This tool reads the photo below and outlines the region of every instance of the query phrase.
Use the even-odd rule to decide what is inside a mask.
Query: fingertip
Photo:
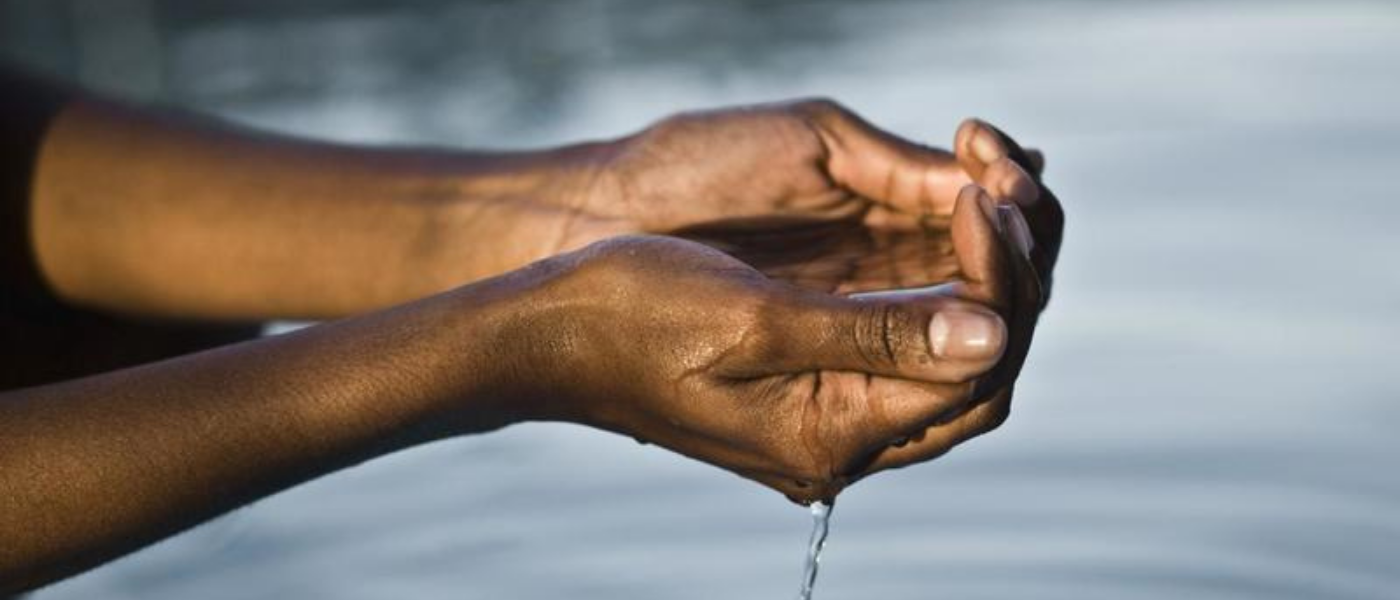
[[[1024,151],[1036,175],[1039,176],[1043,174],[1045,167],[1046,159],[1044,154],[1041,150],[1034,148],[1026,148]]]
[[[1027,207],[1034,205],[1040,197],[1040,188],[1033,177],[1020,165],[1008,157],[1003,157],[991,165],[985,172],[981,182],[986,189],[995,191],[995,195],[1001,200]]]
[[[970,144],[973,137],[982,124],[981,120],[974,117],[969,117],[962,121],[955,133],[954,148],[962,153],[961,151],[970,149]]]
[[[975,118],[968,118],[961,124],[955,138],[955,146],[959,151],[959,157],[967,157],[971,158],[985,168],[1000,159],[1008,155],[1008,150],[1001,137],[995,128],[983,120]]]
[[[972,141],[980,127],[980,121],[974,118],[968,118],[961,123],[955,134],[952,148],[955,159],[964,172],[974,180],[980,179],[987,166],[975,157],[972,148]]]

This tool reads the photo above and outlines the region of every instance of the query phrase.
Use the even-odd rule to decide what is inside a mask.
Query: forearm
[[[94,100],[76,100],[61,112],[45,137],[34,175],[31,219],[37,259],[47,283],[66,301],[97,308],[150,315],[225,319],[322,318],[342,316],[391,305],[512,269],[571,245],[569,228],[588,226],[568,217],[592,178],[591,163],[599,147],[581,146],[536,153],[490,154],[342,146],[261,134],[191,117],[138,110]]]
[[[0,563],[0,594],[48,582],[120,555],[261,496],[382,453],[441,436],[497,428],[521,417],[519,398],[498,383],[504,359],[498,341],[511,282],[496,279],[391,310],[106,375],[0,395]]]

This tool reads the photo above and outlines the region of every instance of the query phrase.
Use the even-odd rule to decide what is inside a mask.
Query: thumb
[[[794,295],[769,323],[765,357],[761,358],[766,368],[786,373],[825,370],[862,372],[874,375],[939,383],[966,382],[991,369],[998,362],[1006,347],[1007,329],[999,315],[979,304],[950,297],[948,285],[929,288],[871,293],[849,298],[802,291]]]

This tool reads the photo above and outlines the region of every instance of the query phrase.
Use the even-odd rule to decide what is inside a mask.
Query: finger
[[[910,435],[922,431],[931,424],[966,411],[974,404],[975,381],[956,383],[935,383],[880,377],[869,377],[861,393],[865,402],[847,404],[859,406],[860,410],[854,414],[853,425],[859,432],[853,438],[859,443],[859,455],[868,456],[870,452],[906,441]]]
[[[887,350],[877,358],[884,367],[872,370],[868,360],[863,365],[824,364],[820,368],[841,369],[936,382],[959,382],[982,374],[1005,353],[1005,320],[988,319],[988,313],[1008,312],[1013,288],[1001,224],[994,201],[979,187],[971,185],[959,192],[951,220],[952,245],[964,278],[960,283],[910,290],[893,290],[854,295],[849,300],[865,303],[854,315],[868,315],[849,320],[845,326],[872,332],[866,336],[856,333],[846,337],[848,350],[832,352],[854,358],[854,349],[863,346]],[[935,310],[928,320],[927,348],[931,352],[901,359],[900,347],[913,351],[917,344],[892,340],[882,335],[890,331],[899,331],[899,327],[877,326],[871,320],[883,320],[887,323],[908,315],[918,315],[922,310]],[[947,298],[957,294],[970,303],[950,303]]]
[[[923,433],[909,443],[877,451],[871,469],[879,470],[904,461],[929,460],[966,439],[982,433],[1000,424],[1009,409],[1010,391],[1028,353],[1040,305],[1040,286],[1029,257],[1035,246],[1025,221],[1015,204],[998,205],[981,187],[969,186],[960,194],[959,210],[976,205],[979,219],[954,217],[953,240],[965,281],[954,285],[959,297],[996,307],[1008,326],[1007,348],[1001,362],[977,381],[978,389],[995,390],[989,398],[975,398],[973,389],[955,406],[974,406],[951,422],[935,418],[924,421],[921,425],[935,424],[926,428],[916,427],[908,431]],[[950,414],[946,411],[933,416]]]
[[[995,390],[1011,386],[1018,376],[1028,354],[1034,331],[1044,300],[1043,288],[1030,258],[1035,248],[1023,216],[1015,204],[1002,204],[995,207],[1001,226],[1001,245],[992,251],[996,258],[993,262],[999,269],[998,286],[991,301],[996,302],[1000,313],[1008,326],[1007,349],[997,367],[978,381],[982,389]],[[983,193],[978,199],[983,206],[988,202]],[[977,290],[974,286],[968,286],[971,291]],[[959,295],[967,299],[971,295]]]
[[[874,452],[859,476],[933,459],[966,440],[998,427],[1009,415],[1012,387],[1028,353],[1041,301],[1039,284],[1029,258],[1034,243],[1028,232],[1029,227],[1015,204],[995,206],[1002,233],[998,245],[992,248],[970,242],[972,249],[985,250],[983,256],[959,251],[959,257],[968,257],[964,268],[972,273],[970,284],[965,286],[965,293],[1001,303],[1002,314],[1009,326],[1006,355],[994,370],[978,381],[979,388],[996,390],[986,401],[976,401],[970,409],[950,420],[935,419],[933,424],[912,435],[907,443],[898,443]],[[979,189],[970,186],[964,193],[975,197],[980,207],[986,207],[991,198]]]
[[[1000,385],[1008,385],[1018,373],[1023,362],[1043,299],[1042,285],[1029,257],[1034,255],[1034,241],[1018,208],[1013,204],[998,205],[985,191],[976,186],[968,186],[961,194],[958,211],[965,206],[976,206],[980,219],[954,217],[952,232],[953,249],[959,261],[963,281],[953,285],[959,298],[984,304],[996,310],[1008,327],[1007,352],[998,368],[985,376],[985,380]]]
[[[1026,148],[1025,153],[1031,165],[1033,173],[1038,177],[1042,176],[1045,168],[1045,157],[1043,152],[1038,149],[1032,148]]]
[[[960,192],[950,230],[953,251],[957,259],[961,275],[957,290],[960,297],[984,304],[1004,315],[1009,313],[1015,284],[1014,271],[1001,215],[994,199],[977,185],[968,185]]]
[[[1024,217],[1014,204],[1006,204],[999,207],[1005,223],[1004,227],[1008,232],[1007,241],[1015,255],[1011,262],[1016,282],[1011,312],[1003,315],[1013,330],[1006,357],[999,366],[999,373],[993,374],[992,378],[1000,377],[1007,386],[1017,377],[1028,353],[1036,324],[1045,301],[1044,288],[1033,262],[1035,248]]]
[[[759,314],[761,335],[756,337],[755,352],[747,355],[745,363],[761,365],[772,374],[826,369],[859,372],[933,382],[963,381],[987,371],[1003,355],[1006,338],[1005,322],[995,312],[1010,314],[1011,295],[1014,288],[1003,237],[996,231],[1001,224],[992,199],[975,186],[968,186],[960,195],[951,221],[953,245],[965,280],[951,286],[884,291],[841,297],[786,288]],[[954,294],[964,296],[962,301],[952,298]]]
[[[1040,186],[1025,169],[1008,158],[1003,157],[985,167],[982,177],[976,181],[998,201],[1015,203],[1023,208],[1032,206],[1040,199]]]
[[[954,146],[958,160],[977,182],[990,190],[1001,192],[1005,200],[1014,192],[1019,197],[1025,196],[1019,174],[1037,173],[1032,178],[1038,187],[1038,196],[1031,202],[1016,200],[1024,212],[1038,246],[1037,255],[1033,258],[1048,300],[1053,269],[1061,245],[1065,220],[1063,209],[1054,194],[1040,181],[1035,159],[1009,136],[995,127],[977,119],[968,119],[960,127],[956,136]],[[1019,172],[1010,165],[1006,161],[1019,168]]]
[[[762,371],[746,375],[754,376],[826,370],[846,371],[933,382],[965,382],[994,367],[1005,349],[1006,328],[1000,316],[979,304],[950,297],[946,288],[938,287],[890,293],[881,292],[850,297],[795,290],[765,307],[765,314],[760,315],[760,332],[742,362]]]
[[[857,477],[862,478],[884,470],[899,468],[937,458],[962,443],[998,428],[1009,417],[1012,393],[1011,388],[1005,388],[987,401],[977,404],[949,421],[934,424],[909,436],[908,443],[886,447],[873,457]]]
[[[813,401],[820,403],[823,421],[831,426],[821,433],[833,453],[834,471],[847,473],[849,463],[924,428],[941,417],[961,412],[972,404],[975,382],[931,382],[867,375],[860,373],[827,371],[820,374],[820,380],[812,394]]]
[[[1008,158],[1030,173],[1036,172],[1035,161],[1009,136],[992,125],[979,119],[971,118],[964,120],[955,134],[954,153],[960,165],[971,174],[974,180],[979,180],[983,171],[992,164],[1003,158]]]
[[[958,162],[974,181],[981,181],[988,166],[1007,155],[1006,147],[995,135],[990,132],[983,122],[977,119],[970,118],[964,120],[959,126],[954,137],[953,152]]]
[[[1040,196],[1043,187],[1036,183],[1024,169],[1008,158],[1003,158],[988,166],[979,182],[998,202],[1017,205],[1028,226],[1023,229],[1034,242],[1032,261],[1042,282],[1048,281],[1053,269],[1052,249],[1046,245],[1059,236],[1055,228],[1062,225],[1062,220],[1055,216],[1060,214],[1056,206],[1042,211]]]
[[[1060,207],[1060,200],[1040,179],[1040,169],[1036,167],[1036,159],[1010,136],[993,124],[984,122],[977,122],[977,137],[991,137],[1005,152],[1005,156],[1027,171],[1036,173],[1035,178],[1040,187],[1040,197],[1032,204],[1026,204],[1022,207],[1039,244],[1043,257],[1035,261],[1042,271],[1042,278],[1048,285],[1051,272],[1060,254],[1060,243],[1064,236],[1064,207]],[[1043,154],[1039,163],[1044,165]]]
[[[971,181],[952,154],[945,150],[929,148],[901,138],[878,128],[836,103],[828,101],[801,102],[797,107],[813,124],[827,151],[827,172],[836,184],[873,201],[905,213],[917,215],[946,215],[951,213],[959,189]]]

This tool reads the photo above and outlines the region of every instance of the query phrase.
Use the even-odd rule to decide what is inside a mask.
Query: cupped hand
[[[833,497],[842,487],[873,469],[887,467],[906,456],[888,456],[892,443],[918,436],[955,414],[967,419],[1003,368],[1002,354],[1019,351],[1030,332],[1017,330],[1025,321],[1003,320],[989,306],[1015,319],[1039,299],[1017,300],[1019,251],[993,200],[971,185],[958,200],[950,222],[951,241],[962,277],[935,288],[847,297],[802,288],[774,280],[733,257],[701,244],[670,237],[622,237],[557,257],[535,271],[544,280],[532,284],[524,315],[514,318],[519,334],[504,333],[532,355],[513,386],[521,396],[536,399],[531,418],[575,421],[633,436],[752,478],[802,502]]]
[[[592,193],[586,195],[581,208],[590,216],[625,220],[632,231],[683,236],[722,249],[771,276],[813,289],[842,293],[932,285],[948,280],[959,271],[948,228],[957,193],[968,183],[978,183],[1000,201],[1015,203],[1023,209],[1037,238],[1037,265],[1047,286],[1064,223],[1060,206],[1038,178],[1044,159],[1037,151],[1026,151],[994,127],[973,119],[964,123],[956,135],[953,152],[921,146],[878,129],[832,101],[818,100],[680,114],[606,147]]]
[[[934,286],[965,276],[954,248],[951,221],[956,200],[969,182],[979,184],[1000,206],[1007,225],[1027,242],[1030,261],[1002,263],[992,281],[1005,282],[995,294],[983,287],[963,291],[969,299],[992,302],[1016,326],[1006,358],[972,402],[876,453],[855,477],[928,460],[969,439],[995,429],[1008,417],[1015,383],[1026,358],[1040,311],[1048,300],[1064,226],[1064,214],[1058,199],[1043,183],[1044,156],[1037,151],[1025,149],[998,128],[974,119],[959,126],[950,152],[918,145],[878,129],[829,100],[791,103],[678,115],[621,142],[608,167],[612,201],[601,201],[594,207],[638,216],[641,229],[685,237],[721,249],[770,276],[811,289],[841,295]]]

